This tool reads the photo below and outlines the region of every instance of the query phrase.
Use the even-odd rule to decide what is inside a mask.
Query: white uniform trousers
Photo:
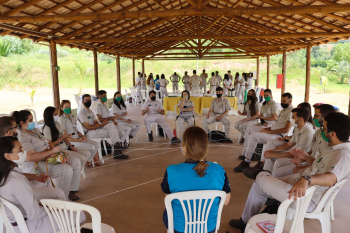
[[[244,145],[244,149],[242,153],[246,158],[250,160],[258,144],[265,144],[267,143],[269,139],[275,139],[278,137],[280,137],[280,135],[274,134],[269,134],[258,132],[254,132],[249,135],[249,137],[248,138],[247,131],[248,131],[247,129],[246,133]],[[252,127],[248,127],[248,130],[250,128]]]
[[[179,89],[178,86],[178,82],[174,82],[172,83],[173,89],[174,94],[176,92],[174,91]]]
[[[205,91],[202,93],[206,94],[207,92],[207,85],[206,84],[202,84],[200,87],[200,91],[201,90]]]
[[[248,85],[246,88],[246,91],[250,91],[248,90],[252,89],[252,85]],[[259,94],[260,96],[260,93]],[[258,97],[258,94],[257,95]]]
[[[263,128],[267,128],[266,127],[261,125],[261,123],[257,123],[257,124],[250,126],[247,127],[245,133],[245,139],[249,138],[250,135],[255,132],[260,132]],[[245,143],[244,145],[246,145]]]
[[[237,96],[238,98],[238,103],[241,104],[244,102],[245,88],[245,86],[240,86],[239,91]]]
[[[144,118],[144,122],[146,127],[147,133],[150,134],[151,132],[151,124],[153,123],[157,123],[162,127],[164,132],[166,133],[167,137],[171,140],[174,136],[173,132],[167,123],[165,119],[162,115],[154,114],[153,115],[149,115]]]
[[[147,86],[147,88],[148,92],[149,92],[153,90],[154,90],[154,87],[152,86]],[[148,94],[147,92],[147,97],[148,95],[149,93]]]
[[[57,188],[53,188],[50,181],[47,182],[50,182],[50,186],[48,187],[32,187],[33,193],[37,200],[46,199],[54,199],[66,201],[67,200],[65,195],[63,191],[61,189]]]
[[[141,90],[147,90],[146,87],[146,85],[141,85]]]
[[[167,87],[166,89],[166,87],[160,87],[161,98],[168,97]]]
[[[79,159],[81,163],[81,167],[84,167],[86,162],[91,156],[91,154],[89,150],[80,148],[76,148],[77,152],[76,152],[66,149],[60,151],[65,152],[69,154],[69,157],[75,157],[79,158]]]
[[[118,132],[118,131],[115,126],[112,122],[109,122],[108,124],[101,128],[100,128],[93,130],[88,131],[87,135],[86,133],[87,138],[91,139],[110,138],[113,146],[116,142],[121,142]]]
[[[196,90],[200,90],[200,87],[198,86],[192,86],[192,91],[191,89],[192,92]]]
[[[209,124],[213,124],[215,122],[217,117],[221,115],[218,114],[217,115],[211,116],[208,118],[204,118],[203,121],[203,128],[205,132],[207,132],[209,131],[208,126]],[[230,126],[231,122],[229,121],[227,117],[222,117],[220,121],[225,127],[225,135],[228,139],[230,134]]]
[[[243,138],[244,138],[246,130],[249,126],[252,126],[258,124],[260,120],[258,119],[251,120],[246,122],[242,122],[245,121],[243,120],[248,118],[246,118],[243,119],[241,120],[235,123],[234,126],[241,134]]]
[[[194,126],[194,119],[195,118],[191,117],[187,119],[181,118],[183,117],[178,117],[177,122],[178,125],[182,133],[183,134],[186,129],[185,126],[185,122],[187,122],[187,128],[192,127],[190,126]]]
[[[30,233],[54,233],[54,232],[50,219],[48,215],[38,219],[32,219],[34,220],[28,219],[26,220],[26,224],[28,229]],[[86,218],[85,213],[82,211],[80,214],[80,225],[81,225],[85,222]],[[15,233],[21,233],[18,226],[14,227],[13,226]],[[53,219],[55,226],[56,231],[59,231],[58,225],[55,219]],[[74,224],[75,224],[76,212],[73,213]]]
[[[138,97],[137,101],[141,101],[142,97],[141,92],[141,85],[138,85],[137,88],[137,99]]]
[[[190,91],[190,87],[189,83],[185,84],[184,85],[184,89],[188,91],[189,93]]]
[[[223,87],[223,90],[224,96],[228,96],[228,89],[225,87]]]
[[[284,177],[293,174],[293,169],[297,166],[292,162],[292,158],[279,158],[281,159],[277,159],[274,164],[273,173],[272,173],[274,177]]]
[[[85,149],[89,151],[90,151],[90,157],[86,159],[88,160],[86,161],[92,161],[93,157],[95,156],[99,149],[100,149],[101,145],[100,143],[93,140],[86,140],[88,141],[80,142],[71,142],[72,146],[73,144],[75,148],[80,149]]]
[[[274,164],[277,159],[278,158],[269,159],[265,159],[264,155],[266,150],[272,150],[286,143],[285,141],[280,141],[277,139],[270,139],[272,140],[268,140],[262,152],[261,161],[265,161],[264,168],[264,170],[270,170],[268,171],[273,172],[273,170]]]
[[[289,176],[285,177],[277,178],[273,177],[270,173],[266,172],[260,172],[257,177],[250,190],[245,206],[242,216],[242,219],[246,224],[250,218],[260,213],[261,209],[266,202],[268,198],[272,198],[282,202],[287,199],[289,195],[288,191],[290,191],[293,185],[298,178],[298,174],[293,174]],[[316,208],[316,204],[311,200],[306,212],[312,212]],[[296,209],[296,202],[293,202],[290,207]]]
[[[126,140],[129,136],[131,131],[131,127],[130,127],[126,125],[119,125],[119,121],[117,126],[116,124],[115,127],[117,129],[119,137],[122,142],[125,142]]]
[[[131,123],[128,123],[124,121],[120,120],[119,122],[118,120],[118,125],[130,127],[131,131],[130,130],[130,135],[134,137],[134,139],[137,135],[137,134],[141,128],[141,123],[137,122],[138,121],[131,120]]]
[[[238,97],[240,86],[240,84],[238,84],[234,86],[235,90],[235,96]]]
[[[218,86],[212,86],[211,84],[210,89],[210,94],[213,94],[211,93],[215,94],[216,92],[216,87]]]

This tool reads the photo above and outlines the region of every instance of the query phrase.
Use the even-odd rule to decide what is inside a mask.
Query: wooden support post
[[[266,85],[266,89],[269,89],[270,79],[270,55],[268,55],[267,58],[267,78]]]
[[[53,98],[53,102],[57,110],[58,109],[60,108],[60,99],[59,88],[58,71],[57,52],[56,43],[55,41],[51,39],[50,42],[50,56],[51,66],[52,84]]]
[[[142,61],[142,74],[145,73],[144,60],[143,58]]]
[[[121,84],[120,69],[120,56],[121,55],[117,54],[116,61],[116,68],[117,84],[117,89],[120,93],[121,91]]]
[[[98,90],[99,92],[99,87],[98,72],[98,62],[97,53],[96,49],[93,50],[94,62],[94,70],[95,86],[95,94],[97,97]]]
[[[133,78],[132,76],[133,80],[133,86],[135,86],[135,60],[136,59],[132,58],[132,70]]]
[[[307,46],[306,63],[306,76],[305,91],[305,95],[304,100],[305,102],[309,102],[310,84],[310,78],[311,60],[311,50],[312,46],[310,45]]]
[[[349,103],[348,114],[350,117],[350,90],[349,93]]]
[[[260,69],[259,57],[257,57],[257,63],[256,78],[256,86],[259,86],[259,67]]]
[[[282,73],[283,77],[282,84],[281,94],[284,94],[285,93],[286,81],[286,58],[287,60],[286,52],[283,52],[282,67]]]

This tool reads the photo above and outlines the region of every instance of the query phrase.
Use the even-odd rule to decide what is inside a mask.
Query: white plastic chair
[[[78,94],[74,94],[74,98],[76,102],[77,106],[77,114],[80,112],[81,108],[81,99],[79,95]]]
[[[218,128],[218,124],[222,124],[223,128],[223,132],[225,132],[225,125],[223,123],[219,122],[214,122],[213,124],[215,124],[215,130],[219,129]],[[210,125],[210,129],[212,132],[212,125],[211,123]]]
[[[115,233],[114,228],[106,224],[101,223],[101,215],[98,209],[94,207],[88,205],[70,202],[59,200],[45,199],[40,200],[40,201],[44,207],[50,219],[54,232],[61,233],[79,233],[81,228],[91,229],[95,233]],[[80,226],[80,215],[82,211],[86,211],[90,214],[92,219],[92,223],[86,223]],[[55,226],[55,221],[57,224],[59,229],[57,230]],[[76,214],[74,219],[73,213],[77,213]]]
[[[163,97],[162,98],[162,94],[160,90],[155,90],[156,94],[156,100],[158,100],[162,101]]]
[[[8,233],[15,233],[13,227],[6,214],[5,207],[4,209],[5,206],[12,212],[14,216],[18,226],[21,233],[29,233],[27,226],[22,213],[16,206],[4,199],[0,197],[0,231],[3,232],[3,228],[5,228],[5,232]]]
[[[226,193],[223,191],[206,190],[202,191],[196,191],[182,192],[170,194],[165,197],[165,204],[168,216],[168,233],[174,233],[173,211],[171,202],[174,200],[179,200],[183,209],[185,220],[185,233],[190,233],[194,232],[201,233],[207,233],[207,222],[209,215],[210,210],[215,198],[220,198],[219,206],[217,215],[217,219],[215,231],[217,233],[220,227],[221,215],[222,211],[226,198]],[[187,214],[187,210],[185,206],[185,202],[187,204],[189,216]],[[201,209],[203,202],[205,208]],[[199,201],[199,205],[197,207],[197,200]],[[194,204],[191,207],[190,201]],[[186,230],[189,229],[189,231]]]
[[[137,105],[139,100],[138,99],[137,94],[137,90],[135,89],[131,89],[132,100],[134,104],[135,107]]]
[[[179,139],[183,137],[179,137],[180,135],[180,129],[178,124],[177,123],[177,119],[175,123],[176,124],[176,128],[177,136]],[[177,116],[177,109],[179,106],[179,104],[178,104],[174,106],[175,115]],[[187,122],[183,122],[186,124],[186,129],[188,125]],[[184,133],[183,131],[182,134]]]
[[[142,98],[144,101],[148,100],[148,97],[147,90],[141,90],[141,94]]]
[[[0,113],[0,117],[8,116],[12,116],[10,114],[2,113]]]
[[[334,200],[341,188],[347,180],[346,179],[337,183],[333,186],[328,189],[325,193],[320,201],[314,211],[310,213],[306,213],[305,218],[313,219],[317,219],[320,221],[321,225],[322,233],[331,233],[331,220],[334,220]],[[289,216],[293,216],[296,212],[292,209],[288,209],[288,214]]]
[[[132,95],[130,92],[130,96],[128,93],[126,88],[125,91],[125,99],[128,104],[129,102],[129,98],[133,96]]]
[[[316,188],[314,186],[307,189],[305,196],[297,199],[295,215],[292,220],[286,218],[288,208],[294,200],[294,196],[292,199],[287,199],[282,202],[278,209],[277,215],[275,214],[271,215],[266,213],[253,216],[248,222],[245,229],[245,233],[261,233],[263,232],[257,224],[258,222],[272,221],[276,223],[274,233],[282,233],[284,229],[287,233],[304,233],[304,217],[313,194]]]

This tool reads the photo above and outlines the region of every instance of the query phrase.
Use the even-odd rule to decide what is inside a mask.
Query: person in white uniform
[[[238,92],[239,94],[240,84],[239,82],[241,78],[240,77],[238,72],[236,72],[234,82],[235,96],[238,97],[239,97]]]
[[[220,76],[218,71],[215,72],[216,76],[216,77],[219,83],[219,87],[220,86],[222,81],[223,81],[222,77]]]
[[[131,128],[131,130],[129,135],[129,139],[136,138],[137,134],[141,128],[141,124],[139,122],[129,119],[125,118],[128,116],[127,108],[120,92],[115,92],[112,107],[110,108],[110,112],[116,116],[118,121],[119,126],[120,125],[124,125]]]
[[[291,122],[292,116],[291,110],[293,109],[292,102],[292,95],[289,93],[283,93],[281,100],[281,105],[283,109],[278,117],[276,122],[269,128],[264,128],[259,131],[250,133],[248,136],[246,131],[244,147],[242,154],[239,158],[244,160],[233,170],[236,172],[243,172],[243,168],[250,168],[250,161],[256,148],[258,144],[266,144],[268,140],[272,139],[276,139],[287,134],[290,130],[292,126]]]
[[[151,124],[154,123],[158,123],[163,129],[168,138],[171,139],[171,144],[175,144],[180,143],[180,139],[179,141],[174,135],[173,132],[167,123],[164,117],[163,116],[165,113],[164,109],[161,103],[161,102],[156,100],[156,93],[155,91],[151,91],[150,93],[149,91],[149,100],[147,100],[144,104],[142,108],[142,115],[148,114],[147,115],[144,120],[144,121],[149,139],[150,142],[154,141],[153,140],[153,133],[151,130]]]
[[[246,73],[242,73],[242,78],[238,82],[240,85],[239,91],[237,97],[238,95],[238,102],[239,104],[243,104],[244,102],[244,98],[246,87],[247,75]]]
[[[321,152],[328,146],[328,142],[323,139],[322,133],[320,128],[324,122],[324,119],[326,115],[332,112],[336,112],[333,106],[328,104],[323,104],[315,108],[315,114],[313,120],[317,129],[313,136],[311,140],[311,150],[307,152],[304,150],[298,147],[294,149],[294,155],[297,157],[293,159],[293,164],[291,165],[285,162],[289,162],[288,159],[279,159],[275,161],[274,170],[274,177],[283,177],[295,173],[299,172],[305,169],[311,165],[310,159],[316,159]]]
[[[211,73],[212,77],[208,80],[208,83],[207,83],[210,87],[209,86],[210,94],[215,94],[217,86],[218,88],[219,86],[219,82],[216,77],[214,72]]]
[[[260,113],[260,104],[257,99],[256,94],[254,90],[250,90],[248,93],[246,102],[244,105],[244,110],[242,113],[239,109],[238,114],[242,116],[246,116],[247,117],[235,123],[234,126],[241,134],[241,136],[240,143],[244,143],[244,140],[242,140],[245,136],[245,134],[247,127],[258,124],[260,121],[259,117]]]
[[[245,85],[246,89],[244,90],[248,91],[253,88],[253,82],[252,73],[248,73],[247,76],[246,82]]]
[[[201,83],[200,90],[203,90],[203,93],[206,94],[207,92],[207,81],[208,75],[204,69],[203,72],[200,76],[201,80]]]
[[[161,76],[161,79],[157,80],[156,83],[157,84],[161,85],[160,86],[161,96],[162,98],[167,97],[168,97],[168,94],[166,86],[170,83],[169,82],[166,78],[165,80],[165,76],[163,73]]]
[[[195,108],[194,104],[192,100],[190,100],[190,93],[186,90],[184,90],[181,95],[182,99],[179,100],[179,106],[180,114],[178,115],[177,122],[182,133],[184,133],[186,129],[185,126],[185,122],[187,122],[187,128],[193,126],[194,124],[194,117],[193,113],[195,109]]]
[[[185,71],[185,75],[183,76],[182,81],[184,85],[184,89],[188,91],[189,93],[190,91],[190,83],[189,85],[190,76],[189,76],[187,71]]]
[[[109,138],[111,139],[112,145],[114,148],[114,152],[113,159],[126,159],[130,156],[124,155],[121,151],[127,148],[123,144],[119,137],[118,131],[113,123],[108,120],[104,120],[104,121],[99,123],[94,113],[89,109],[91,105],[91,98],[89,94],[84,94],[82,98],[83,107],[80,111],[78,115],[78,119],[81,123],[83,127],[84,134],[90,139]],[[115,117],[111,117],[110,119],[115,119]]]
[[[173,89],[173,93],[175,93],[175,91],[179,89],[178,86],[178,84],[181,79],[181,78],[175,71],[174,74],[170,76],[170,80],[172,83]]]
[[[143,73],[141,79],[141,90],[146,90],[146,80],[147,76],[146,73]]]
[[[37,172],[42,174],[47,173],[47,167],[48,169],[48,173],[51,177],[55,187],[60,188],[70,200],[75,201],[79,200],[79,196],[77,196],[75,192],[79,190],[79,186],[81,169],[81,163],[78,157],[71,157],[66,164],[46,164],[45,159],[51,155],[60,152],[60,147],[54,145],[48,142],[44,135],[35,127],[35,123],[33,120],[33,115],[28,110],[14,111],[12,115],[16,120],[16,122],[19,127],[18,134],[18,139],[27,155],[26,162],[21,165],[21,167],[25,173],[35,173],[35,162],[38,162],[37,167]]]
[[[307,208],[307,213],[312,212],[316,207],[328,189],[338,183],[346,179],[350,179],[350,142],[348,142],[350,135],[350,117],[344,114],[332,112],[326,116],[322,131],[329,144],[319,155],[317,159],[314,159],[311,166],[301,172],[284,177],[275,178],[269,172],[261,171],[258,175],[250,190],[242,216],[239,220],[235,219],[230,220],[229,223],[232,227],[240,229],[244,228],[250,218],[259,213],[266,202],[268,198],[275,199],[281,203],[288,198],[296,200],[299,197],[304,196],[307,188],[311,186],[317,187]],[[291,207],[296,208],[295,201]]]
[[[228,90],[232,89],[233,83],[232,85],[232,81],[229,77],[228,74],[225,74],[223,82],[223,88],[225,97],[226,96],[228,96]]]
[[[58,114],[56,108],[49,106],[44,111],[44,125],[42,131],[46,139],[55,146],[59,146],[61,151],[69,154],[70,157],[78,157],[81,163],[81,168],[83,169],[87,160],[91,157],[90,151],[82,148],[75,148],[70,142],[71,134],[65,134],[60,125],[58,121]],[[68,148],[69,145],[70,151]]]
[[[16,166],[15,162],[19,160],[23,154],[23,150],[17,139],[13,137],[4,137],[0,139],[0,163],[2,164],[0,174],[0,196],[16,206],[21,212],[25,219],[25,223],[28,229],[29,233],[54,233],[50,220],[43,206],[38,205],[40,200],[49,198],[54,199],[65,200],[65,195],[59,188],[41,188],[40,195],[31,187],[27,178],[23,174],[21,169]],[[19,228],[14,215],[12,211],[5,207],[6,214],[13,227],[14,233],[19,233],[21,232]],[[80,225],[84,222],[86,218],[83,212],[80,217]],[[51,189],[56,192],[56,196],[49,197],[46,193],[52,193]],[[57,230],[57,225],[55,221],[56,228]]]
[[[201,78],[196,74],[196,70],[193,70],[193,74],[189,80],[189,82],[191,89],[192,92],[196,90],[200,90],[201,82]]]
[[[76,117],[72,115],[71,110],[71,104],[69,100],[62,100],[61,102],[59,116],[60,114],[59,122],[61,128],[65,134],[71,135],[69,140],[72,145],[76,148],[80,148],[89,150],[91,156],[87,160],[86,166],[90,166],[92,165],[91,161],[93,160],[95,166],[99,166],[100,164],[98,153],[98,151],[101,147],[100,143],[89,139],[79,132],[77,128],[77,121]]]
[[[225,98],[223,98],[223,89],[220,87],[216,87],[216,92],[217,98],[216,98],[212,100],[210,109],[206,118],[203,119],[203,128],[208,134],[209,130],[209,124],[213,124],[215,122],[221,122],[225,127],[225,135],[228,140],[226,141],[232,143],[230,139],[230,126],[231,124],[227,116],[231,108],[229,101]]]
[[[227,74],[229,78],[232,82],[234,82],[233,77],[231,74],[231,72],[232,71],[228,70]]]
[[[104,90],[99,90],[98,93],[99,102],[95,110],[97,118],[100,123],[106,120],[114,124],[119,136],[120,140],[124,145],[124,147],[128,147],[127,139],[128,139],[132,128],[126,125],[119,125],[117,121],[117,117],[115,115],[111,114],[110,113],[108,108],[105,104],[107,101],[107,92]]]
[[[146,83],[148,92],[152,90],[154,90],[155,83],[154,80],[152,72],[148,77]]]
[[[137,90],[137,96],[138,100],[135,101],[139,101],[140,104],[141,102],[142,97],[141,92],[141,82],[142,76],[141,72],[138,72],[138,77],[137,75],[135,83]]]

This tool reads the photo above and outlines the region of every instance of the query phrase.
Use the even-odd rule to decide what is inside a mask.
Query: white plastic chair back
[[[162,100],[162,92],[161,94],[160,90],[155,90],[156,94],[156,100]]]
[[[81,100],[81,99],[79,95],[78,94],[74,94],[74,98],[77,106],[77,115],[81,109],[81,103],[82,105]]]
[[[207,233],[207,222],[209,215],[210,210],[215,199],[215,198],[219,197],[220,199],[217,217],[216,229],[215,232],[218,232],[220,225],[222,209],[226,199],[226,193],[223,191],[206,190],[202,191],[197,191],[181,192],[167,195],[165,198],[165,204],[168,216],[168,233],[174,233],[173,211],[171,203],[174,200],[179,200],[183,209],[185,218],[185,233]],[[188,213],[185,204],[187,202]],[[205,208],[201,209],[203,203]],[[197,199],[199,203],[197,207]],[[194,205],[191,205],[191,200]]]
[[[92,101],[91,107],[90,108],[92,112],[96,115],[96,109],[97,105],[101,102],[99,101]]]
[[[26,224],[23,216],[21,211],[14,205],[6,200],[2,198],[0,198],[0,217],[2,220],[3,224],[0,224],[0,231],[2,232],[4,226],[6,231],[6,233],[15,233],[13,227],[6,214],[5,207],[4,209],[5,206],[12,211],[13,214],[16,220],[16,221],[21,233],[29,233],[29,231]]]
[[[92,229],[94,233],[102,233],[101,219],[101,215],[99,211],[95,208],[88,205],[58,200],[47,199],[43,199],[39,202],[41,202],[49,216],[53,229],[55,233],[59,231],[61,233],[80,233],[80,215],[82,211],[86,211],[91,215],[92,221]],[[54,221],[57,223],[59,229],[56,229]],[[75,220],[73,215],[74,211],[76,213]]]
[[[2,113],[0,113],[0,117],[8,116],[12,116],[10,114]]]
[[[125,96],[125,102],[128,103],[129,103],[129,98],[133,96],[132,95],[131,92],[129,95],[126,88],[125,90],[125,94],[126,98]],[[130,88],[130,90],[131,90],[131,89]]]

